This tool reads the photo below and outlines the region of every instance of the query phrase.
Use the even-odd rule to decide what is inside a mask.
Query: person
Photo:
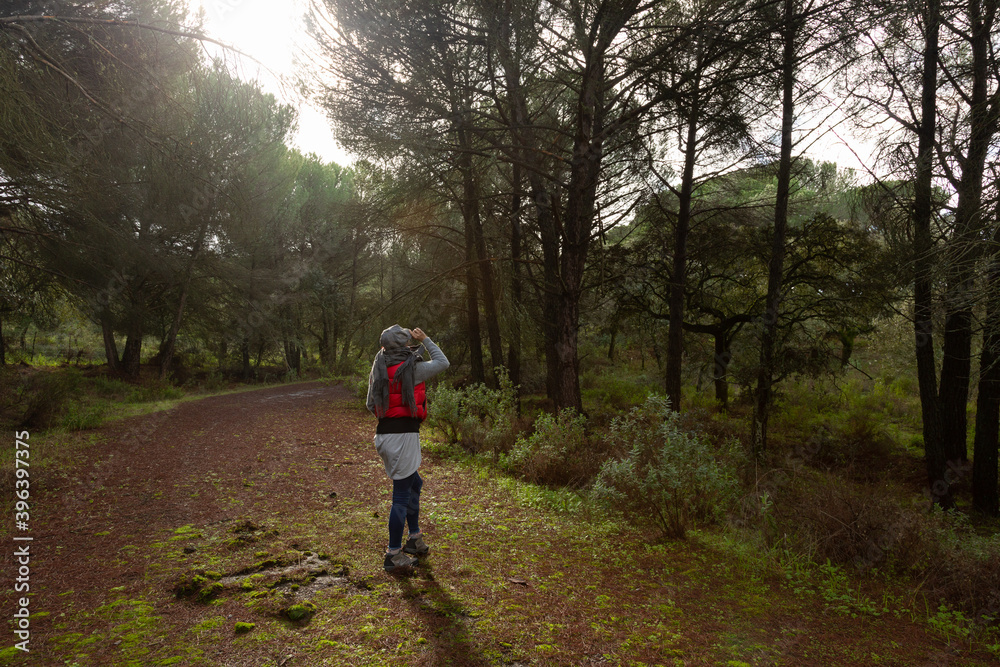
[[[419,500],[423,482],[418,472],[421,461],[419,427],[427,415],[425,381],[449,368],[450,363],[438,346],[419,328],[407,329],[394,325],[382,331],[380,338],[381,350],[377,353],[371,370],[366,405],[378,419],[374,444],[385,466],[386,473],[393,482],[392,502],[388,522],[389,540],[384,559],[384,567],[387,572],[414,567],[418,561],[417,557],[430,552],[419,526]],[[416,350],[422,346],[431,358],[425,362]],[[415,348],[407,346],[411,337],[422,345]],[[408,527],[408,540],[402,545],[403,527]]]

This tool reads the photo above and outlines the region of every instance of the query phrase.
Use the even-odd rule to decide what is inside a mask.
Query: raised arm
[[[426,334],[423,338],[418,338],[428,352],[430,359],[416,365],[414,373],[414,382],[417,384],[424,382],[432,377],[445,370],[450,366],[450,362],[445,355],[440,349]],[[420,330],[414,329],[415,332]]]

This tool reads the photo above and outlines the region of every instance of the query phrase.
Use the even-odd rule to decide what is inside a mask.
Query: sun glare
[[[241,58],[232,54],[225,54],[221,48],[210,44],[206,46],[209,52],[231,61],[236,58],[236,70],[243,79],[258,81],[262,89],[274,94],[282,101],[299,108],[298,129],[291,142],[304,153],[315,153],[324,160],[346,165],[353,160],[333,139],[331,128],[324,114],[295,91],[294,81],[296,49],[306,40],[304,16],[307,6],[306,0],[287,0],[281,4],[263,0],[191,0],[192,13],[200,8],[204,9],[204,29],[211,37],[229,45],[253,59]]]

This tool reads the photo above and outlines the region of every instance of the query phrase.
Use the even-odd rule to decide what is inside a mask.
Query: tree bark
[[[694,76],[690,110],[688,110],[685,155],[678,205],[678,214],[675,232],[672,277],[668,302],[669,314],[665,387],[671,408],[678,413],[681,409],[681,398],[683,343],[684,303],[686,280],[687,241],[690,229],[691,209],[693,193],[694,170],[697,153],[697,134],[700,111],[699,106],[699,75]]]
[[[356,331],[354,323],[357,307],[357,297],[359,281],[359,258],[364,244],[362,235],[356,226],[352,231],[352,245],[353,249],[351,271],[351,287],[348,304],[348,310],[346,318],[347,325],[340,327],[339,322],[335,326],[344,330],[344,339],[341,351],[339,365],[342,371],[346,373],[349,369],[348,356],[351,342]],[[334,356],[336,353],[336,341],[334,347]]]
[[[946,459],[943,442],[941,415],[939,410],[932,321],[933,309],[932,297],[933,241],[931,233],[933,160],[935,136],[938,51],[940,24],[940,0],[927,0],[925,21],[925,39],[921,88],[921,118],[918,130],[918,149],[914,185],[913,231],[914,247],[914,314],[915,348],[929,491],[932,501],[946,508],[953,506],[950,485],[946,478]]]
[[[463,179],[463,213],[467,236],[471,233],[471,242],[474,249],[474,260],[471,256],[468,261],[475,261],[480,281],[481,290],[479,290],[485,314],[488,344],[490,352],[491,366],[495,368],[503,365],[502,344],[496,300],[496,294],[492,266],[488,260],[479,199],[479,194],[472,159],[472,146],[468,130],[461,128],[458,133],[462,152],[459,161]]]
[[[516,162],[512,167],[512,188],[513,192],[511,200],[511,288],[512,308],[517,320],[523,311],[523,292],[520,263],[522,259],[521,202],[521,167]],[[520,398],[521,370],[521,348],[522,344],[521,327],[515,324],[509,333],[508,364],[509,377]],[[520,400],[518,400],[518,408],[520,411]]]
[[[199,229],[198,235],[190,257],[185,268],[184,280],[177,310],[166,340],[160,355],[160,377],[162,381],[166,379],[173,359],[176,339],[181,322],[193,274],[193,267],[199,253],[203,246],[208,227],[207,223],[202,223]]]
[[[780,153],[775,207],[775,215],[768,274],[768,284],[765,314],[761,321],[761,347],[751,437],[752,450],[757,459],[762,459],[767,447],[767,428],[772,399],[772,389],[776,341],[781,299],[790,187],[792,136],[794,117],[794,89],[796,78],[795,40],[797,33],[797,20],[794,0],[784,0],[784,11],[782,71],[782,120]]]
[[[536,220],[541,240],[543,268],[543,297],[542,328],[544,351],[546,363],[546,396],[554,401],[558,391],[559,364],[557,350],[558,333],[557,316],[561,294],[559,272],[559,263],[560,255],[558,233],[558,204],[555,197],[551,196],[541,184],[541,179],[532,175],[532,193],[537,211]]]
[[[253,375],[251,364],[251,357],[249,339],[244,337],[241,342],[242,377],[245,382],[249,382]]]
[[[971,370],[971,353],[973,317],[973,291],[975,287],[975,264],[981,245],[983,180],[988,149],[996,127],[996,120],[990,109],[988,100],[989,44],[995,8],[984,16],[980,0],[969,0],[967,12],[971,29],[972,75],[969,121],[970,131],[967,153],[963,162],[955,219],[955,232],[948,246],[953,246],[949,256],[949,284],[945,299],[946,311],[941,378],[939,392],[944,450],[947,461],[959,463],[968,461],[967,440],[967,408]]]
[[[301,348],[297,342],[293,340],[286,339],[284,342],[284,348],[286,363],[289,369],[295,371],[296,375],[301,375],[301,364],[302,352]]]
[[[473,198],[470,207],[471,217],[466,224],[471,224],[481,282],[481,291],[491,363],[494,369],[503,365],[503,352],[494,275],[492,265],[489,260],[483,227],[478,191],[470,155],[469,154],[468,171],[471,182],[471,191]]]
[[[470,361],[472,382],[485,383],[485,376],[481,330],[479,315],[479,300],[478,269],[476,259],[476,251],[474,237],[471,225],[465,224],[466,298],[467,326],[470,354]],[[470,205],[468,200],[463,203],[463,207]]]
[[[0,320],[0,366],[6,366],[6,344],[5,339],[3,333],[3,322],[1,317]]]
[[[320,304],[322,332],[319,342],[319,349],[320,363],[325,368],[330,370],[333,366],[333,362],[336,352],[336,340],[331,340],[331,324],[328,309],[325,304]],[[334,353],[331,356],[331,347]]]
[[[728,384],[727,377],[729,364],[732,358],[727,331],[720,329],[714,333],[714,353],[713,376],[716,403],[724,410],[728,408]]]
[[[105,310],[100,315],[100,321],[107,363],[111,374],[117,374],[121,373],[121,366],[117,346],[110,314]]]
[[[579,27],[592,20],[587,29],[576,30],[580,42],[576,45],[583,61],[578,88],[571,89],[576,96],[575,120],[576,124],[565,197],[565,209],[561,210],[561,198],[547,192],[541,176],[544,172],[539,145],[532,141],[533,132],[519,78],[518,64],[509,49],[510,39],[498,41],[512,111],[511,130],[516,137],[514,156],[530,166],[528,176],[533,198],[538,211],[537,220],[542,244],[545,298],[543,320],[547,376],[547,392],[557,410],[569,407],[582,410],[578,371],[578,343],[579,309],[584,272],[596,211],[596,197],[605,141],[605,59],[609,48],[628,20],[637,10],[637,0],[604,6],[591,20],[581,14]]]
[[[165,380],[168,376],[174,355],[176,339],[178,334],[187,298],[189,285],[189,280],[186,280],[183,286],[178,305],[172,324],[160,353],[160,370],[159,375],[161,380]]]
[[[980,512],[989,516],[1000,516],[1000,497],[998,493],[998,443],[1000,439],[1000,292],[1000,220],[999,216],[997,220],[998,228],[993,235],[993,251],[985,287],[987,294],[983,347],[981,352],[974,442],[972,478],[972,494],[973,506]]]
[[[141,352],[143,333],[142,321],[137,318],[129,324],[129,331],[122,354],[121,369],[124,375],[132,379],[139,379],[140,375],[141,361]]]

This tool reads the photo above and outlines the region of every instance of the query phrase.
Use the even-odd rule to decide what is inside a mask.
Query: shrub
[[[214,369],[208,373],[202,385],[206,391],[213,392],[222,390],[228,387],[229,381],[223,372],[217,369]]]
[[[461,390],[442,385],[437,386],[428,397],[429,407],[428,422],[443,431],[450,442],[457,443],[470,452],[492,451],[495,458],[502,452],[508,450],[513,443],[517,420],[516,407],[516,391],[504,369],[497,368],[499,388],[492,389],[482,384],[475,384]]]
[[[62,420],[62,427],[67,430],[74,431],[96,428],[103,423],[110,407],[106,401],[101,401],[90,405],[85,406],[75,402],[68,403],[65,415]]]
[[[919,573],[927,580],[928,586],[935,596],[966,611],[970,616],[985,624],[997,624],[1000,620],[1000,536],[995,534],[981,535],[970,525],[967,517],[959,512],[934,510],[929,520],[927,565],[926,572]]]
[[[590,450],[585,432],[586,417],[567,407],[556,416],[543,412],[535,422],[533,432],[527,437],[519,436],[510,452],[501,459],[502,466],[509,471],[518,473],[530,482],[553,484],[575,484],[588,476],[588,454]]]
[[[366,375],[357,375],[353,376],[345,376],[342,380],[344,386],[355,396],[363,400],[367,398],[369,386],[369,377]]]
[[[666,397],[651,395],[642,406],[633,409],[627,416],[616,418],[611,425],[609,437],[613,448],[627,449],[626,457],[605,462],[598,475],[593,490],[595,498],[628,515],[638,523],[643,523],[661,530],[666,537],[683,538],[688,528],[718,520],[734,498],[737,485],[734,470],[720,459],[704,437],[681,429],[677,413],[670,410]],[[733,444],[727,443],[726,447],[733,450]]]
[[[920,516],[914,510],[904,508],[882,489],[871,484],[853,482],[828,472],[811,471],[803,468],[783,484],[779,481],[773,490],[773,503],[770,509],[768,538],[772,543],[778,539],[817,562],[828,561],[865,571],[878,567],[902,571],[918,567],[926,554]],[[775,480],[782,480],[779,472]]]
[[[68,401],[80,384],[81,375],[75,371],[38,371],[23,375],[17,372],[4,370],[0,383],[0,421],[15,427],[43,429],[56,425],[64,412]]]
[[[650,386],[645,383],[643,378],[628,378],[612,374],[599,374],[592,372],[584,376],[581,380],[583,386],[582,399],[588,413],[615,413],[633,408],[643,403],[651,392]]]

